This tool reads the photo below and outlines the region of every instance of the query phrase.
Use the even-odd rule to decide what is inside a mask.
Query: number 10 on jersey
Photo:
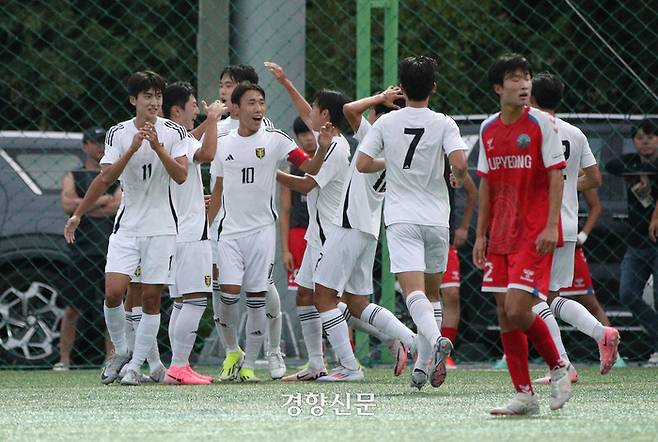
[[[244,184],[253,183],[254,181],[254,169],[253,167],[249,167],[247,168],[243,168],[241,169],[242,177],[242,183]]]

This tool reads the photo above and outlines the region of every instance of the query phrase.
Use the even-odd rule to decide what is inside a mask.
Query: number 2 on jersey
[[[414,154],[417,146],[421,138],[424,133],[424,128],[404,128],[404,134],[409,135],[415,135],[411,142],[404,161],[403,165],[403,169],[410,169]]]

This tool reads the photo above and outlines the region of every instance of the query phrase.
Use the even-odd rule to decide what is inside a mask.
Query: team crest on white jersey
[[[516,141],[517,143],[517,147],[522,148],[527,148],[530,144],[531,140],[529,135],[528,135],[524,133],[520,135],[519,135]]]
[[[210,287],[211,283],[211,276],[209,275],[205,275],[204,278],[204,282],[207,287]]]
[[[260,159],[264,158],[265,154],[265,148],[263,147],[257,147],[259,148],[255,148],[256,157]]]

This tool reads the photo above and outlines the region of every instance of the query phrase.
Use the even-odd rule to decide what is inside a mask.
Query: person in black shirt
[[[85,317],[100,317],[100,315],[84,315],[102,302],[104,292],[103,287],[105,258],[109,236],[113,227],[113,218],[120,204],[121,192],[116,182],[103,196],[98,199],[94,208],[82,220],[78,229],[76,242],[70,246],[71,265],[68,272],[69,287],[64,294],[64,298],[67,303],[61,325],[60,334],[60,360],[53,368],[57,370],[68,370],[72,350],[76,335],[78,319],[82,313]],[[83,131],[83,146],[86,156],[83,166],[66,174],[62,180],[61,205],[66,214],[72,215],[82,200],[90,184],[100,172],[99,162],[104,154],[104,140],[106,132],[103,128],[95,127]],[[106,338],[106,355],[109,345]]]
[[[653,350],[647,365],[658,366],[658,314],[642,300],[643,291],[649,277],[653,274],[654,284],[654,297],[658,301],[658,264],[658,247],[654,239],[658,231],[658,214],[656,214],[656,202],[658,198],[658,120],[644,119],[632,132],[633,143],[638,153],[624,155],[619,159],[610,161],[606,166],[607,172],[619,176],[623,176],[627,190],[628,217],[629,231],[626,237],[627,249],[621,264],[620,287],[620,298],[646,330],[652,340]],[[650,224],[653,213],[655,221]]]

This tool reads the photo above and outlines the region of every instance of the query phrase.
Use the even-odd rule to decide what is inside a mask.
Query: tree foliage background
[[[107,125],[125,118],[129,111],[123,83],[132,70],[148,68],[158,71],[170,79],[196,81],[196,34],[199,4],[194,0],[146,0],[122,1],[100,0],[8,0],[3,2],[0,25],[0,129],[21,129],[79,130],[93,124]],[[487,0],[406,0],[400,2],[399,57],[415,54],[432,55],[440,60],[439,89],[431,104],[438,110],[452,114],[488,113],[496,109],[496,101],[486,82],[486,69],[497,55],[508,50],[526,54],[537,71],[547,70],[561,75],[567,86],[563,111],[595,113],[658,113],[658,103],[614,56],[564,1],[546,2]],[[355,96],[356,4],[354,0],[309,0],[307,4],[306,89],[309,95],[321,87],[338,88],[351,97]],[[656,51],[658,44],[658,0],[623,2],[608,0],[583,0],[574,3],[586,19],[654,91],[658,90]],[[383,12],[376,9],[373,13],[373,85],[381,85],[382,72]]]

